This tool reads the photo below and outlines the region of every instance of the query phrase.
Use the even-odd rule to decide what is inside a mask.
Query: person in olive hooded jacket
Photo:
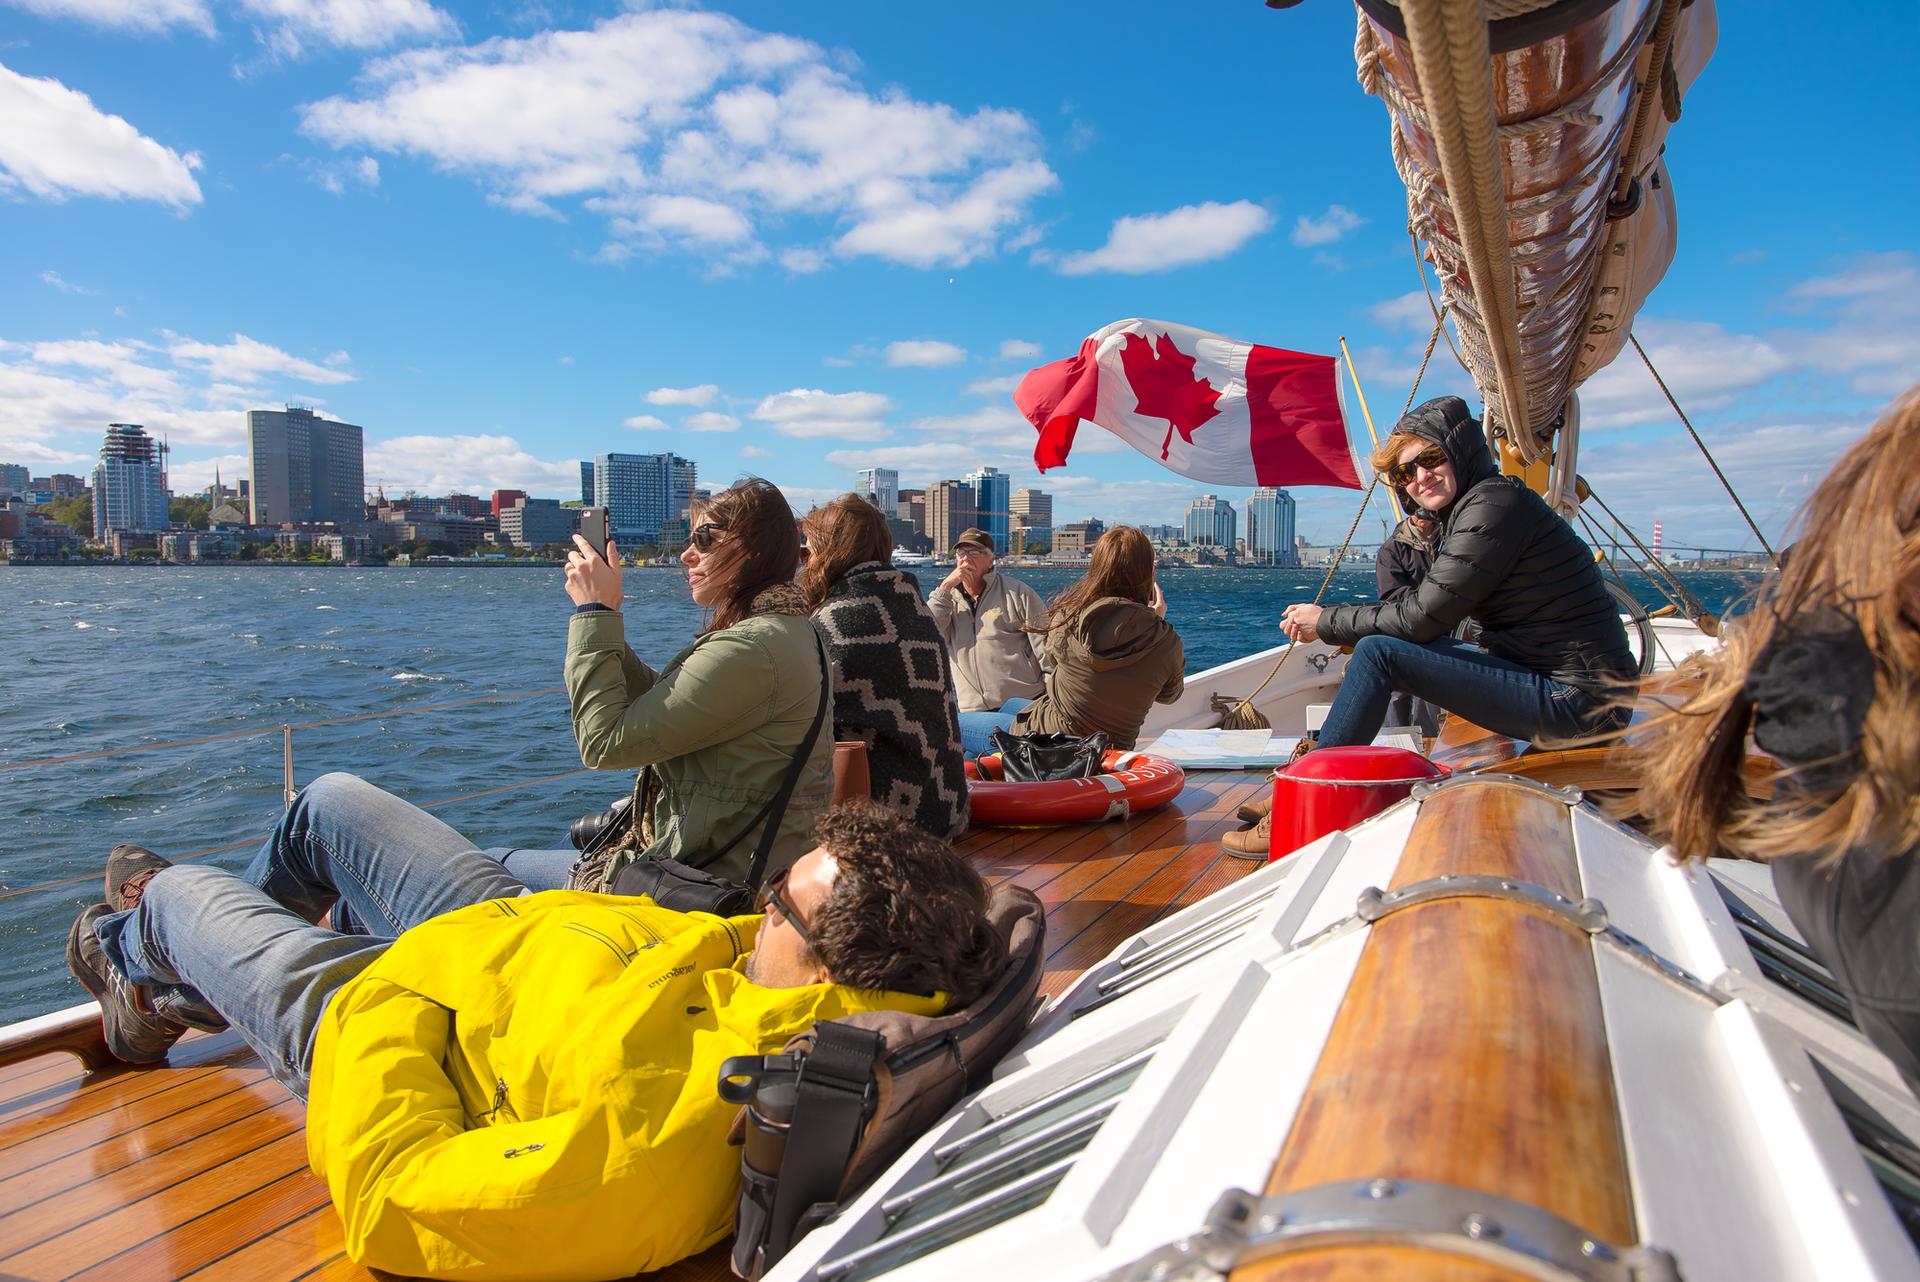
[[[1484,433],[1459,397],[1428,400],[1405,415],[1372,460],[1390,483],[1404,488],[1419,507],[1440,517],[1441,529],[1432,564],[1413,592],[1388,601],[1327,607],[1299,604],[1287,607],[1282,626],[1292,640],[1354,646],[1338,695],[1317,738],[1318,746],[1365,744],[1379,731],[1392,691],[1404,690],[1497,733],[1521,739],[1569,740],[1608,727],[1624,715],[1609,702],[1627,691],[1637,671],[1616,606],[1606,592],[1588,545],[1519,478],[1498,475]],[[1480,626],[1477,647],[1449,635],[1468,616]]]
[[[1014,717],[1012,729],[1019,734],[1060,733],[1081,736],[1104,731],[1111,748],[1133,748],[1147,713],[1155,703],[1171,703],[1183,693],[1184,646],[1176,630],[1165,620],[1166,602],[1155,579],[1152,547],[1142,532],[1126,525],[1108,529],[1095,546],[1087,575],[1064,591],[1049,605],[1045,644],[1052,661],[1043,693]]]

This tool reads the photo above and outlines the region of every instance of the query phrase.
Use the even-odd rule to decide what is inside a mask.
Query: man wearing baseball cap
[[[1019,710],[1045,689],[1041,667],[1042,637],[1025,629],[1045,626],[1045,605],[1037,592],[1024,582],[996,572],[992,536],[977,527],[962,531],[953,544],[957,567],[928,596],[930,610],[951,651],[960,713],[963,748],[970,757],[991,750],[986,735],[1005,718],[968,716]]]

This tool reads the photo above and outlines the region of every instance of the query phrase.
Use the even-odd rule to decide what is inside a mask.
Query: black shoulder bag
[[[727,854],[756,825],[764,824],[744,885],[671,858],[638,858],[618,870],[610,881],[609,893],[628,896],[647,895],[662,907],[683,912],[704,912],[726,917],[753,913],[770,853],[800,775],[811,755],[829,707],[830,668],[822,640],[815,630],[816,643],[820,650],[822,679],[820,701],[813,720],[783,780],[779,790],[713,858],[714,863]]]

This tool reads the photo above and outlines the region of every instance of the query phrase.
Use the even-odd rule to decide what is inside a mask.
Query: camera
[[[594,848],[601,838],[611,830],[618,830],[624,827],[626,816],[632,801],[632,797],[623,797],[607,810],[583,816],[573,822],[569,831],[569,838],[574,848],[583,852]]]

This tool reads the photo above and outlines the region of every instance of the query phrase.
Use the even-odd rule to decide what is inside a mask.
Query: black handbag
[[[1084,737],[1056,733],[1016,735],[1004,730],[995,730],[990,741],[1002,759],[1002,778],[1007,781],[1033,782],[1089,778],[1101,773],[1107,738],[1103,731]]]
[[[702,912],[722,916],[739,916],[755,912],[760,886],[772,848],[795,787],[813,749],[826,716],[829,702],[830,668],[823,644],[816,630],[815,638],[820,650],[822,681],[820,702],[807,733],[783,779],[780,789],[743,828],[712,857],[712,863],[724,857],[746,834],[765,821],[744,884],[672,858],[637,858],[616,870],[605,893],[627,896],[648,896],[663,908],[683,912]],[[638,807],[629,806],[627,823],[631,825],[631,812]]]

